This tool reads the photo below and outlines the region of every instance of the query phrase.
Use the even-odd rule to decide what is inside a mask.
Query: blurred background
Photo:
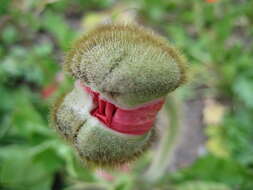
[[[153,190],[253,190],[253,185],[253,0],[125,0],[120,1],[109,0],[0,0],[0,190]],[[162,121],[159,126],[161,134],[160,141],[156,142],[151,150],[135,162],[114,170],[105,170],[88,167],[79,161],[71,147],[62,140],[50,125],[49,116],[50,105],[55,98],[70,89],[74,83],[70,76],[63,75],[61,66],[65,52],[71,47],[71,43],[82,34],[99,24],[108,22],[136,22],[152,29],[161,34],[185,54],[189,63],[188,83],[168,97],[168,102],[161,114]]]

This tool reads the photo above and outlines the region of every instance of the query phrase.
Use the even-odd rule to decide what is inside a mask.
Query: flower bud
[[[107,99],[111,102],[125,108],[131,108],[164,96],[178,87],[185,81],[185,60],[165,39],[144,28],[133,25],[103,25],[91,31],[77,41],[66,57],[65,68],[72,73],[73,77],[80,80],[86,85],[99,92]]]
[[[99,166],[117,166],[134,159],[149,147],[150,143],[154,140],[155,134],[155,130],[153,129],[142,135],[133,135],[120,133],[107,127],[96,118],[90,115],[90,110],[93,108],[91,98],[81,88],[75,87],[71,92],[63,97],[56,103],[52,113],[54,125],[59,133],[68,141],[70,142],[77,151],[80,156],[80,158],[87,162],[94,163]]]
[[[146,29],[133,25],[103,25],[91,31],[76,42],[71,51],[67,54],[65,62],[65,68],[77,81],[73,90],[69,93],[57,101],[53,110],[52,115],[54,124],[59,133],[67,139],[75,148],[83,160],[94,163],[100,166],[116,166],[134,159],[149,147],[155,136],[155,130],[154,126],[157,113],[161,108],[167,94],[175,89],[185,81],[185,60],[167,41],[158,35]]]

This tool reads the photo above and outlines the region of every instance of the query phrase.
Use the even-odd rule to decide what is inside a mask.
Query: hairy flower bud
[[[132,135],[120,133],[104,126],[100,121],[90,115],[90,111],[93,107],[91,99],[81,88],[75,87],[71,92],[59,100],[55,106],[53,113],[53,118],[56,128],[62,136],[70,142],[75,147],[81,158],[88,162],[90,161],[100,166],[117,166],[133,159],[146,149],[154,139],[155,132],[152,130],[142,135]]]
[[[160,97],[166,96],[167,93],[172,91],[179,86],[185,81],[185,60],[166,40],[150,31],[141,27],[125,25],[105,25],[97,28],[78,40],[67,56],[65,64],[67,70],[71,72],[75,78],[80,80],[86,85],[99,92],[107,99],[115,104],[125,108],[131,108]]]
[[[157,113],[161,108],[164,102],[165,96],[182,84],[185,80],[185,61],[174,48],[169,45],[166,40],[146,29],[133,25],[105,25],[97,28],[90,32],[75,43],[72,50],[67,54],[65,62],[65,67],[73,76],[77,81],[73,90],[69,93],[57,101],[52,112],[52,119],[57,130],[63,136],[73,145],[83,160],[94,163],[101,166],[115,166],[132,160],[149,147],[155,136],[155,128],[152,128],[155,122]]]

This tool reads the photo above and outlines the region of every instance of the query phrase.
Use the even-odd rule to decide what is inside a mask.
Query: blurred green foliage
[[[145,189],[145,183],[138,179],[147,166],[152,156],[143,158],[135,164],[133,171],[127,173],[117,172],[117,177],[113,182],[109,182],[97,176],[92,168],[85,168],[75,156],[71,148],[58,137],[50,126],[48,115],[51,99],[72,86],[72,80],[62,76],[61,70],[62,54],[71,47],[71,42],[79,36],[82,31],[80,23],[87,13],[97,13],[106,12],[110,15],[110,11],[117,3],[112,0],[78,0],[74,1],[62,0],[2,0],[0,4],[0,167],[0,189],[8,190],[91,189],[113,189],[118,190]],[[196,96],[195,91],[199,86],[206,86],[205,96],[213,98],[227,106],[226,114],[213,136],[221,136],[222,143],[229,153],[229,157],[223,158],[215,155],[211,152],[195,161],[192,166],[165,175],[156,185],[157,189],[196,190],[227,190],[232,189],[253,190],[253,53],[253,10],[253,1],[241,0],[219,0],[213,3],[203,0],[180,0],[174,1],[160,0],[118,1],[128,7],[138,7],[140,21],[160,32],[185,53],[189,61],[192,78],[185,90],[192,96]],[[150,186],[146,189],[155,189]]]

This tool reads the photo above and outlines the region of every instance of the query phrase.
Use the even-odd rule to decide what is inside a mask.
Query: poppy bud
[[[125,108],[131,108],[164,96],[178,87],[185,81],[185,60],[165,39],[144,28],[133,25],[103,25],[90,32],[78,40],[74,45],[71,51],[67,54],[65,62],[65,68],[72,74],[74,78],[81,80],[82,83],[101,93],[106,99],[115,104]]]
[[[164,102],[165,96],[182,84],[185,80],[185,62],[181,55],[161,37],[146,29],[133,25],[105,25],[97,28],[90,32],[75,43],[72,50],[67,54],[65,62],[65,68],[77,81],[73,90],[55,103],[53,114],[53,120],[55,125],[58,130],[76,149],[82,159],[89,162],[95,163],[101,166],[116,166],[132,160],[148,148],[155,136],[155,129],[153,126],[158,112],[161,108]]]

